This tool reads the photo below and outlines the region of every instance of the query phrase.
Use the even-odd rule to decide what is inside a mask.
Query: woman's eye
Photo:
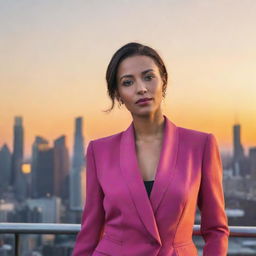
[[[126,85],[130,85],[132,81],[130,80],[126,80],[121,84]]]
[[[154,77],[151,75],[150,75],[146,76],[147,81],[148,80],[150,80]]]

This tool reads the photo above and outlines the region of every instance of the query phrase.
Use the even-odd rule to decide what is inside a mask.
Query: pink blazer
[[[177,126],[164,115],[165,120],[163,142],[154,184],[149,198],[139,169],[136,152],[134,127],[133,121],[125,131],[106,137],[97,139],[90,142],[87,149],[87,157],[86,202],[83,212],[81,230],[78,234],[72,256],[198,256],[197,249],[192,239],[193,226],[197,204],[201,213],[201,232],[205,242],[203,256],[227,256],[229,231],[227,217],[225,213],[225,206],[222,182],[222,164],[216,140],[213,134],[180,127]]]

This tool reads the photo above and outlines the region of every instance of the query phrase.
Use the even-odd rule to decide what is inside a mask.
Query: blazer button
[[[151,240],[150,243],[152,245],[156,245],[158,243],[154,240]]]

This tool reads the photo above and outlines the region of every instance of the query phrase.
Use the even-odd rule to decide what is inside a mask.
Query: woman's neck
[[[148,142],[158,139],[161,140],[164,130],[164,123],[165,119],[163,115],[162,114],[160,115],[156,115],[152,117],[140,118],[142,117],[134,117],[133,119],[133,123],[134,125],[136,142],[141,142],[139,141]]]

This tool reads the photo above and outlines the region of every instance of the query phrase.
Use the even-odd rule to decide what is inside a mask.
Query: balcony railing
[[[80,229],[80,224],[64,224],[42,223],[0,223],[0,234],[14,234],[15,243],[15,249],[14,247],[15,255],[18,256],[19,254],[19,246],[20,240],[19,238],[21,234],[72,234],[74,235],[78,233]],[[231,237],[252,237],[256,238],[256,226],[229,226],[230,232]],[[193,235],[197,236],[201,236],[200,229],[200,225],[194,225],[193,230]]]

